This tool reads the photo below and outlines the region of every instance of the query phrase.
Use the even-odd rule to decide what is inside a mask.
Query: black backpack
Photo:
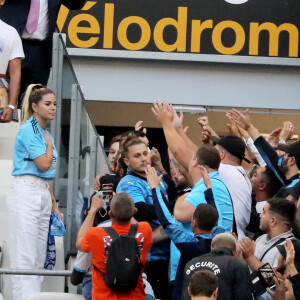
[[[141,269],[140,251],[135,237],[138,228],[138,224],[132,224],[128,235],[118,235],[116,231],[111,227],[102,227],[109,235],[112,239],[111,245],[108,251],[108,256],[106,266],[106,276],[94,265],[93,265],[96,270],[100,273],[104,280],[106,284],[111,290],[118,291],[127,291],[134,290],[137,284],[140,275]]]

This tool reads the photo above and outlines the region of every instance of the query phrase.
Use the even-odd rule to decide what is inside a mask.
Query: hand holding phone
[[[259,273],[261,274],[261,278],[262,278],[266,286],[266,288],[270,288],[271,289],[275,287],[276,285],[276,283],[274,279],[274,278],[278,279],[277,278],[272,268],[269,263],[266,263],[258,269]]]

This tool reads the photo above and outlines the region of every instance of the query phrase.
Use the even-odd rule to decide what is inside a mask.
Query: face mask
[[[284,155],[283,155],[279,157],[278,163],[277,163],[279,168],[282,168],[283,166]]]
[[[279,159],[278,162],[278,166],[282,173],[285,174],[288,172],[289,168],[288,164],[287,166],[287,162],[289,158],[290,157],[285,158],[283,154]]]

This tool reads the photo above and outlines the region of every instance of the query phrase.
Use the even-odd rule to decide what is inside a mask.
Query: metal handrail
[[[0,274],[6,275],[10,274],[11,275],[33,275],[52,276],[71,276],[72,272],[72,270],[50,270],[30,269],[16,269],[4,268],[0,268]],[[87,276],[91,276],[91,272],[88,272],[84,274]]]

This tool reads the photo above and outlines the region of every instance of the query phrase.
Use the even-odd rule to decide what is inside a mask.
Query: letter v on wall
[[[57,18],[57,24],[59,31],[62,31],[64,27],[66,20],[70,11],[68,8],[63,5],[62,4]],[[87,1],[83,8],[81,9],[86,11],[93,7],[97,2],[98,1]]]

